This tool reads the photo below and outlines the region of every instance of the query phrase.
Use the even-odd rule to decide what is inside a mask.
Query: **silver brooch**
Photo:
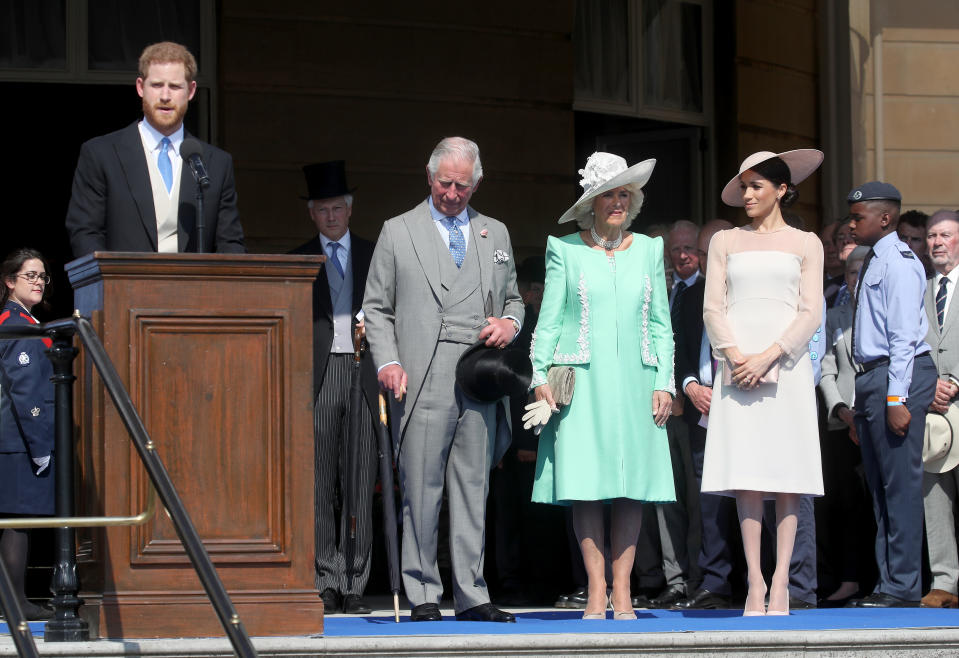
[[[38,407],[33,407],[30,412],[33,417],[35,417],[39,416],[40,412],[40,408]]]
[[[509,256],[505,251],[501,250],[495,250],[493,254],[493,262],[497,264],[509,262]]]
[[[18,361],[21,366],[25,366],[30,363],[30,359],[29,355],[25,352],[21,352],[18,357]]]

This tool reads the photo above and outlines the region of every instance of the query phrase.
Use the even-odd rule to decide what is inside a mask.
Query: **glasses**
[[[17,276],[24,279],[29,283],[34,284],[39,280],[43,282],[44,285],[47,285],[52,281],[49,275],[45,273],[40,273],[33,271],[22,273],[23,274],[17,274]]]

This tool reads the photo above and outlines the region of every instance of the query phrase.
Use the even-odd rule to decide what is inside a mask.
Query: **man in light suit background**
[[[361,598],[369,577],[372,542],[371,509],[376,472],[377,457],[372,417],[378,412],[378,386],[372,360],[368,355],[361,361],[360,374],[367,413],[362,413],[359,430],[347,437],[351,376],[354,353],[353,335],[361,305],[374,244],[350,232],[349,226],[353,205],[353,196],[347,184],[344,160],[311,164],[303,167],[308,189],[308,212],[319,234],[290,253],[326,255],[327,260],[314,282],[313,297],[314,401],[316,552],[316,585],[324,602],[324,613],[366,614],[372,611]],[[348,521],[343,501],[352,479],[357,497],[355,509],[357,517],[355,548],[350,562],[346,549]],[[347,473],[347,449],[350,441],[359,441],[358,458],[355,470]]]
[[[498,462],[509,442],[508,401],[489,404],[469,400],[455,383],[454,371],[459,356],[478,339],[500,349],[509,344],[520,330],[525,306],[518,292],[510,238],[503,223],[479,213],[467,204],[483,177],[478,145],[462,137],[449,137],[437,144],[427,164],[428,198],[413,209],[385,223],[373,254],[363,306],[367,329],[381,389],[393,392],[392,425],[397,445],[403,519],[402,573],[406,594],[412,606],[411,621],[440,621],[439,603],[443,593],[437,561],[437,536],[444,481],[449,503],[454,608],[457,620],[515,622],[513,616],[492,606],[484,579],[485,511],[490,468]]]
[[[950,405],[959,404],[956,399],[959,391],[954,379],[959,378],[959,307],[954,300],[954,292],[959,280],[959,213],[941,209],[930,217],[927,224],[926,235],[928,250],[935,273],[927,282],[924,304],[929,326],[926,339],[940,375],[930,412],[946,413]],[[920,600],[922,607],[957,607],[957,581],[959,577],[959,556],[957,552],[955,521],[959,476],[959,468],[954,467],[943,472],[930,472],[927,468],[923,474],[923,501],[930,568],[933,579],[930,591]]]
[[[183,45],[162,41],[147,47],[140,57],[136,89],[142,100],[144,119],[115,132],[89,140],[81,147],[65,222],[74,256],[79,257],[99,250],[172,253],[197,251],[196,182],[180,156],[180,149],[186,135],[183,124],[188,104],[196,92],[196,60]],[[204,247],[209,251],[241,253],[245,251],[237,206],[232,160],[228,153],[201,142],[202,156],[211,184],[204,194]]]

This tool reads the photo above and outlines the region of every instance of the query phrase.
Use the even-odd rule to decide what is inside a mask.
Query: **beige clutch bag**
[[[570,404],[573,393],[575,378],[575,372],[573,368],[569,366],[551,366],[547,372],[547,383],[550,387],[555,403],[559,406],[565,406]]]
[[[762,377],[760,377],[759,384],[774,384],[778,383],[779,373],[780,367],[778,359]],[[733,366],[728,360],[723,363],[723,386],[733,386],[732,374]],[[749,355],[744,355],[748,357]]]

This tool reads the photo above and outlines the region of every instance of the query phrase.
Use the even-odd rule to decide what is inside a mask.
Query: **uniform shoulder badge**
[[[33,417],[35,417],[39,416],[40,412],[40,408],[38,407],[33,407],[30,412]]]
[[[18,361],[21,366],[27,366],[30,362],[30,357],[25,351],[20,353],[18,357]]]
[[[900,251],[901,254],[903,258],[908,259],[914,259],[914,255],[912,251],[910,250],[906,250],[904,251]]]

